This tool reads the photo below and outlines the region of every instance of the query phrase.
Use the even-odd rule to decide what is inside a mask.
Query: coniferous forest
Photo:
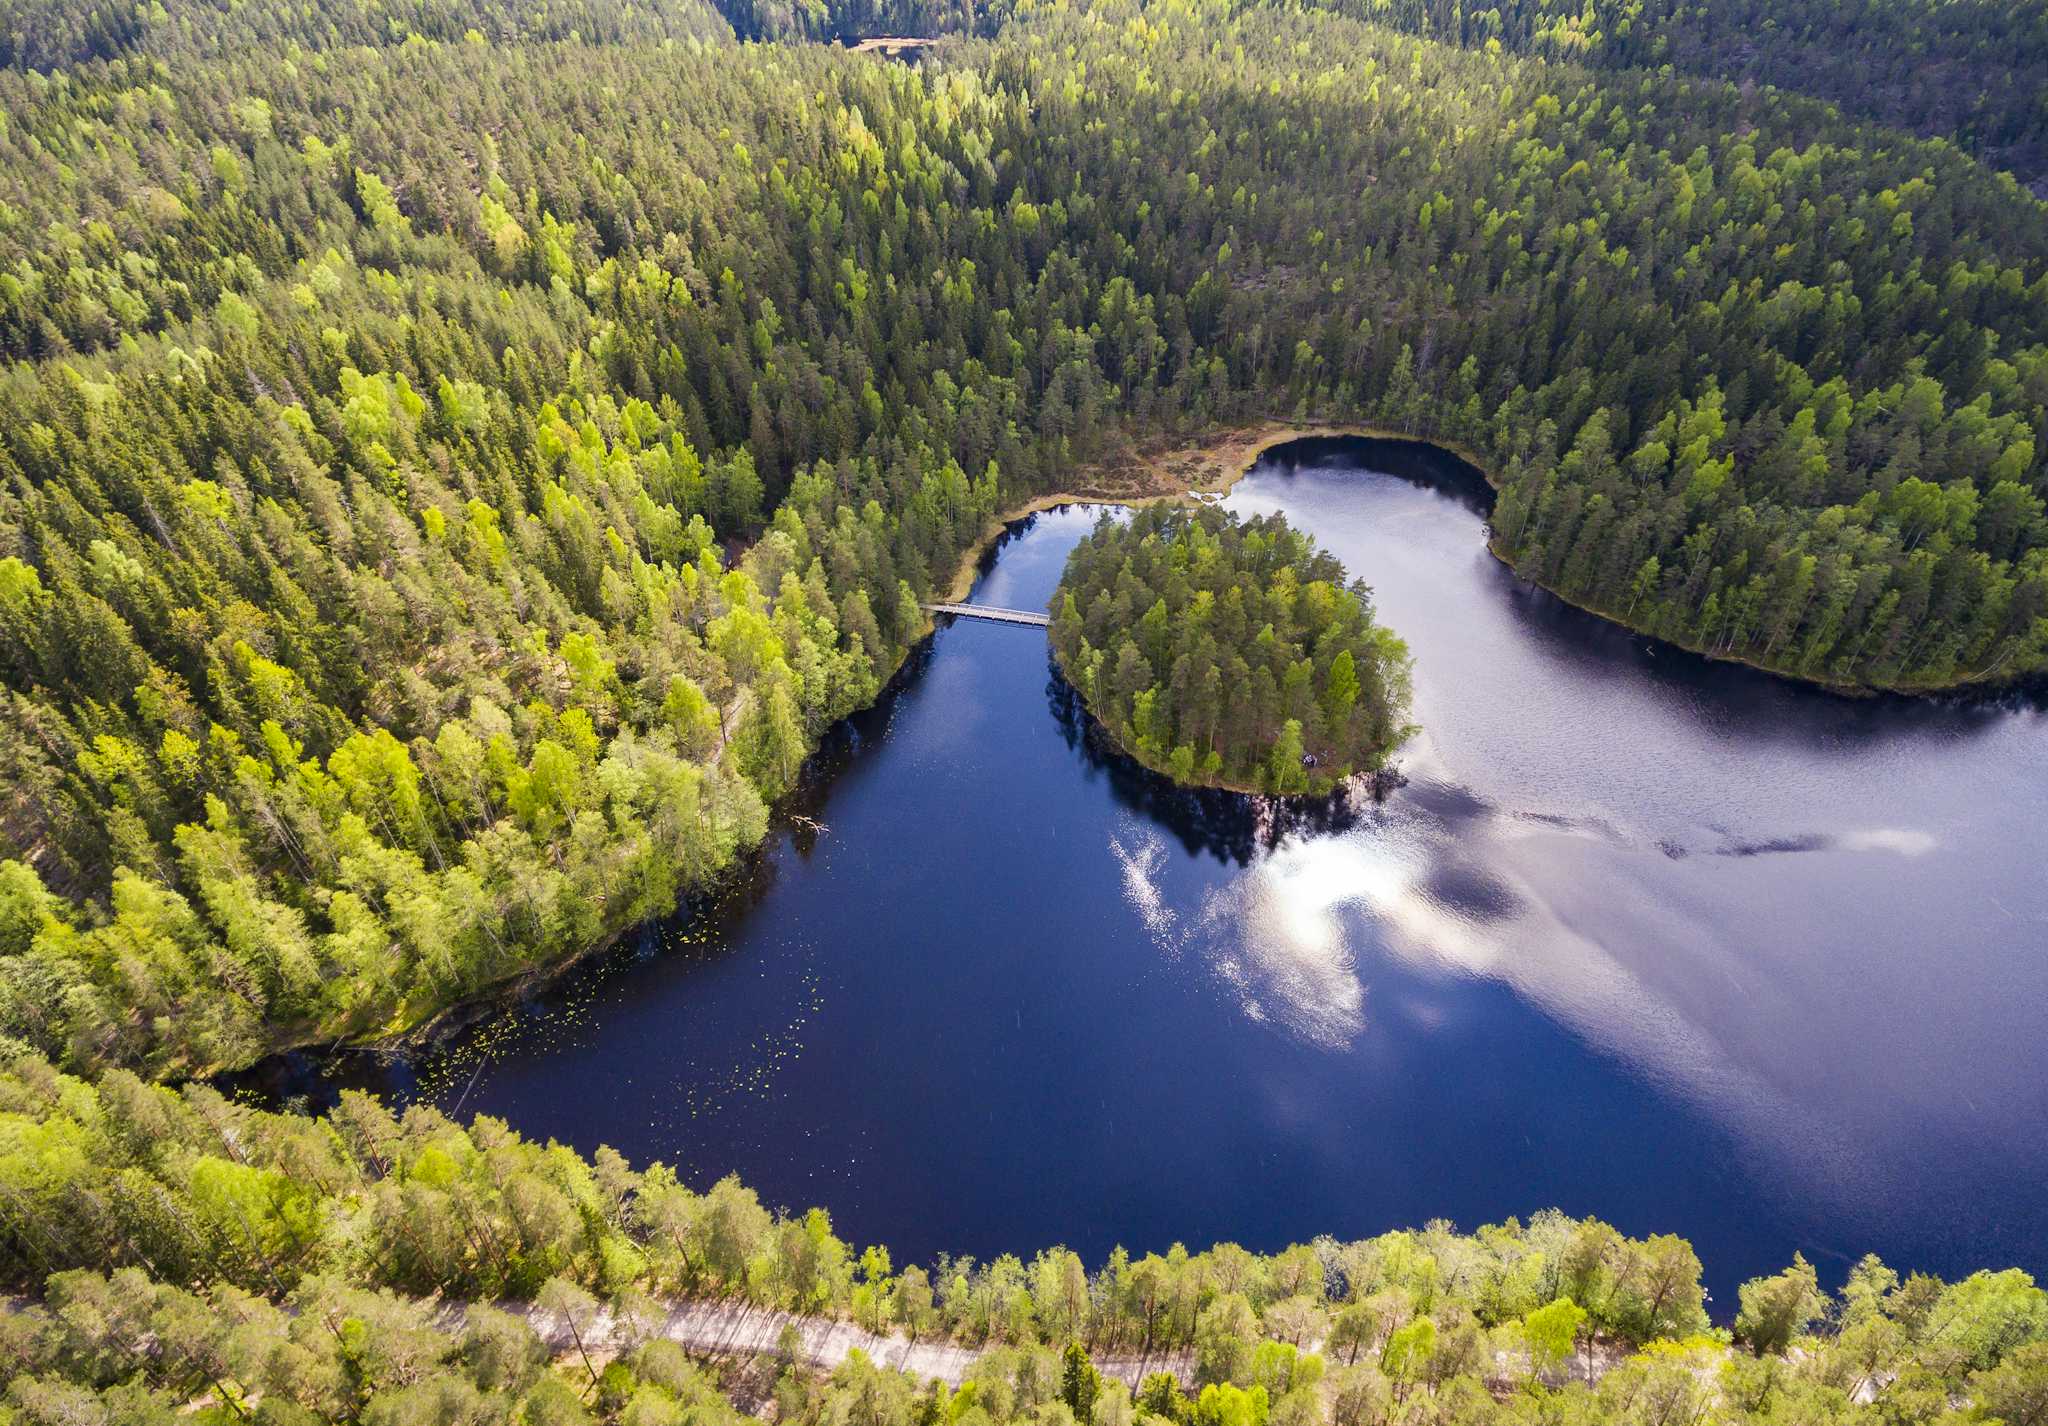
[[[1776,92],[1453,49],[1322,13],[1053,6],[919,70],[815,46],[738,46],[617,21],[618,41],[437,39],[338,49],[282,11],[273,54],[191,42],[7,74],[1,223],[0,622],[5,624],[5,1034],[66,1064],[186,1071],[244,1063],[275,1045],[374,1034],[620,932],[726,864],[826,723],[868,699],[926,624],[916,605],[998,509],[1133,441],[1276,413],[1359,417],[1467,445],[1493,464],[1498,547],[1524,574],[1673,641],[1828,682],[1922,689],[2027,674],[2048,660],[2048,529],[2042,499],[2048,216],[2008,179],[1961,155]]]
[[[1107,516],[1071,556],[1053,603],[1052,646],[1063,672],[1126,751],[1180,783],[1203,783],[1284,794],[1327,792],[1360,771],[1377,771],[1404,736],[1410,660],[1402,641],[1373,619],[1368,590],[1346,579],[1341,564],[1277,515],[1242,523],[1215,509],[1153,506],[1123,524]]]
[[[557,1320],[639,1321],[656,1298],[714,1294],[1005,1347],[969,1386],[918,1388],[866,1364],[823,1382],[786,1363],[773,1414],[818,1422],[1308,1422],[2042,1419],[2048,1308],[2017,1272],[1948,1285],[1866,1264],[1833,1299],[1803,1264],[1743,1291],[1734,1350],[1710,1332],[1689,1247],[1553,1217],[1460,1239],[1443,1229],[1256,1260],[1228,1247],[1083,1271],[1072,1255],[902,1270],[728,1184],[698,1196],[665,1173],[356,1099],[327,1119],[257,1114],[189,1081],[295,1046],[379,1040],[603,945],[714,883],[754,846],[826,728],[871,703],[932,625],[924,610],[999,515],[1135,451],[1267,420],[1363,422],[1471,451],[1498,488],[1494,549],[1524,577],[1678,646],[1851,691],[1997,687],[2048,671],[2048,220],[2040,5],[1498,7],[1097,0],[982,6],[486,0],[324,5],[8,0],[0,16],[0,1061],[0,1257],[24,1298],[0,1316],[1,1420],[730,1420],[722,1385],[638,1329],[567,1369],[519,1315],[445,1303],[540,1299]],[[1142,515],[1132,529],[1290,578],[1316,622],[1250,612],[1204,667],[1253,691],[1245,737],[1204,718],[1181,602],[1230,591],[1138,572],[1138,595],[1084,549],[1054,641],[1082,690],[1103,676],[1128,745],[1156,767],[1276,789],[1374,765],[1402,736],[1405,653],[1290,530],[1227,533],[1207,515]],[[1188,1378],[1118,1394],[1054,1349],[1193,1351]],[[946,34],[916,66],[812,42],[880,31]]]

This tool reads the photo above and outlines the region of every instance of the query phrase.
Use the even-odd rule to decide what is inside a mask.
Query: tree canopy
[[[1346,577],[1340,563],[1277,515],[1242,521],[1213,506],[1153,505],[1122,522],[1108,514],[1074,550],[1052,601],[1051,644],[1062,671],[1117,742],[1142,762],[1181,781],[1284,794],[1325,793],[1360,771],[1377,770],[1410,730],[1405,721],[1411,663],[1404,643],[1372,618],[1369,591]]]
[[[908,1265],[840,1238],[822,1209],[775,1213],[735,1178],[693,1188],[670,1167],[534,1143],[487,1116],[463,1126],[425,1105],[398,1115],[353,1092],[325,1117],[263,1112],[198,1084],[171,1091],[117,1069],[87,1083],[26,1057],[0,1066],[0,1285],[37,1293],[0,1311],[0,1423],[657,1422],[734,1426],[749,1419],[713,1364],[661,1336],[677,1302],[722,1302],[844,1320],[865,1331],[944,1339],[984,1353],[954,1390],[854,1361],[823,1379],[792,1353],[771,1370],[775,1421],[809,1426],[929,1426],[934,1421],[1016,1426],[1375,1426],[1430,1420],[1472,1426],[1622,1425],[1652,1419],[1926,1426],[2034,1422],[2048,1377],[2048,1296],[2021,1271],[1980,1272],[1951,1284],[1864,1258],[1832,1294],[1804,1261],[1743,1286],[1733,1333],[1710,1326],[1697,1254],[1681,1237],[1630,1238],[1604,1222],[1548,1211],[1464,1234],[1441,1222],[1345,1242],[1326,1237],[1263,1255],[1233,1244],[1113,1252],[1092,1267],[1066,1248]],[[1090,1357],[1180,1366],[1128,1386],[1097,1371]]]
[[[2048,5],[1991,0],[1845,0],[1820,6],[1795,0],[1590,0],[1510,0],[1481,10],[1430,0],[1316,0],[1337,11],[1472,48],[1498,47],[1611,69],[1664,67],[1749,85],[1764,84],[1830,101],[1845,112],[1924,136],[1945,136],[2042,193],[2048,193]]]
[[[2038,1419],[2041,1294],[2017,1273],[1946,1285],[1865,1264],[1835,1302],[1802,1263],[1745,1291],[1736,1327],[1758,1359],[1707,1340],[1691,1248],[1550,1215],[1465,1239],[1442,1228],[1259,1258],[1230,1247],[1115,1257],[1091,1278],[1068,1253],[901,1270],[839,1242],[822,1214],[774,1215],[736,1183],[689,1190],[671,1174],[352,1098],[332,1117],[264,1116],[177,1080],[293,1045],[382,1036],[618,936],[734,864],[829,723],[870,701],[928,627],[920,606],[997,513],[1141,442],[1276,417],[1369,423],[1471,449],[1500,486],[1496,546],[1522,573],[1639,630],[1806,679],[1913,691],[2000,682],[2048,670],[2048,210],[1995,163],[2029,172],[2042,127],[2039,4],[1715,5],[1306,6],[1198,0],[621,3],[8,0],[0,17],[0,989],[0,1240],[9,1281],[44,1300],[0,1315],[8,1420],[168,1420],[205,1395],[214,1420],[727,1419],[733,1408],[662,1352],[634,1348],[613,1383],[556,1380],[518,1324],[432,1314],[435,1293],[540,1297],[573,1320],[595,1299],[631,1318],[649,1290],[740,1294],[1014,1347],[971,1397],[921,1398],[883,1372],[787,1399],[780,1420],[1126,1426],[1125,1411],[1201,1426],[1442,1419]],[[1139,748],[1278,780],[1286,731],[1362,767],[1398,733],[1399,658],[1332,572],[1287,580],[1275,563],[1226,644],[1163,579],[1059,611],[1072,654],[1117,643],[1109,700]],[[1068,1336],[1196,1351],[1202,1380],[1119,1396],[1040,1347]],[[770,37],[845,36],[870,25],[960,32],[917,69]],[[1588,1334],[1654,1351],[1573,1386],[1557,1362]],[[1242,739],[1203,700],[1242,658],[1251,695]],[[1511,1350],[1531,1363],[1496,1397],[1486,1364]]]

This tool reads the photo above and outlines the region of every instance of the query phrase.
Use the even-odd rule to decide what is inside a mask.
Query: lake
[[[835,730],[746,874],[724,892],[413,1061],[301,1060],[270,1070],[269,1092],[325,1100],[344,1083],[507,1118],[524,1133],[681,1165],[698,1184],[736,1171],[773,1205],[827,1205],[842,1235],[889,1244],[899,1261],[1069,1245],[1089,1257],[1230,1239],[1261,1249],[1448,1218],[1465,1228],[1550,1206],[1690,1238],[1706,1263],[1716,1316],[1732,1315],[1736,1283],[1806,1252],[1833,1281],[1862,1253],[1952,1276],[1982,1265],[2048,1270],[2048,736],[2048,716],[2033,702],[1849,700],[1655,645],[1520,582],[1484,548],[1485,485],[1449,456],[1404,443],[1326,440],[1269,452],[1226,501],[1242,513],[1285,512],[1373,586],[1380,615],[1411,643],[1420,734],[1398,759],[1408,783],[1383,801],[1274,818],[1245,798],[1178,791],[1097,745],[1035,629],[954,620],[916,654],[880,705]],[[1097,511],[1074,507],[1023,521],[991,553],[973,601],[1041,609]]]

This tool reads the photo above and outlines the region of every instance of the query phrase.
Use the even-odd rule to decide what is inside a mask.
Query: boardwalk
[[[954,603],[939,603],[922,606],[932,613],[949,614],[998,622],[1041,627],[1048,627],[1051,619],[1045,614],[990,606]]]

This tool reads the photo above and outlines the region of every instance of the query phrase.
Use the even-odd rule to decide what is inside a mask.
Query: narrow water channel
[[[507,1118],[526,1133],[682,1165],[699,1182],[736,1171],[774,1204],[830,1206],[842,1234],[887,1242],[901,1260],[1069,1245],[1089,1256],[1232,1238],[1257,1248],[1450,1218],[1464,1227],[1549,1206],[1693,1239],[1724,1314],[1738,1282],[1803,1250],[1835,1278],[1862,1252],[1949,1275],[1986,1265],[2048,1270],[2048,717],[2033,703],[1850,701],[1654,646],[1521,584],[1484,550],[1484,485],[1451,459],[1409,445],[1305,442],[1271,453],[1231,494],[1233,509],[1286,512],[1374,586],[1381,614],[1415,650],[1419,737],[1401,759],[1409,784],[1383,803],[1273,823],[1243,798],[1181,794],[1095,746],[1036,629],[963,621],[941,628],[879,707],[841,727],[812,766],[788,818],[742,883],[429,1055],[398,1064],[354,1059],[279,1067],[268,1087],[321,1100],[350,1083]],[[1025,521],[993,553],[975,601],[1043,608],[1068,552],[1099,512],[1068,508]]]

